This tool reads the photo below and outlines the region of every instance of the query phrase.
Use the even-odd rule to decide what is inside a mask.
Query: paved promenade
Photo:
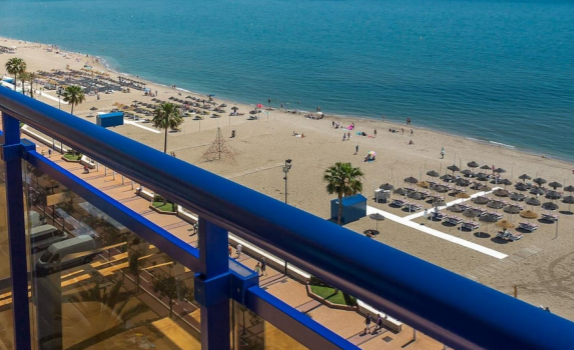
[[[420,333],[417,334],[417,340],[413,341],[413,329],[403,324],[403,332],[396,334],[385,328],[369,334],[364,334],[364,317],[354,311],[346,311],[330,308],[310,298],[307,294],[305,285],[286,276],[281,272],[268,267],[266,276],[261,276],[260,285],[270,293],[295,308],[311,317],[318,322],[357,345],[364,349],[399,349],[406,348],[416,350],[437,350],[444,349],[443,345]],[[191,224],[174,215],[163,215],[149,209],[149,201],[135,194],[135,189],[140,185],[100,165],[97,170],[93,170],[88,174],[83,174],[83,166],[77,163],[70,163],[63,160],[58,152],[52,151],[51,160],[57,164],[151,221],[158,225],[190,245],[197,246],[197,238]],[[254,268],[259,258],[243,254],[237,260],[248,267]],[[35,140],[38,146],[37,151],[48,156],[48,147]],[[234,250],[232,256],[237,256]]]

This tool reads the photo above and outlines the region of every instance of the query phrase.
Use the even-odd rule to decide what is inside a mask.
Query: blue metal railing
[[[0,110],[84,153],[130,178],[195,212],[202,218],[237,235],[308,272],[448,345],[457,349],[568,349],[574,344],[574,324],[568,321],[385,245],[376,243],[351,231],[169,156],[151,148],[17,93],[6,89],[0,89]]]

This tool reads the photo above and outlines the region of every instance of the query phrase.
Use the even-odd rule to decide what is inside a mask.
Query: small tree
[[[26,63],[23,59],[15,57],[13,57],[6,62],[5,66],[6,70],[9,74],[14,75],[14,91],[16,91],[17,87],[17,80],[20,75],[25,72],[27,67]]]
[[[362,192],[362,183],[360,179],[364,174],[359,168],[355,168],[349,163],[343,163],[339,162],[325,170],[324,181],[328,182],[326,189],[329,194],[337,193],[339,202],[337,224],[341,224],[342,211],[343,205],[342,201],[343,197],[356,194]]]
[[[169,304],[170,318],[172,317],[173,311],[173,300],[175,299],[182,300],[191,294],[191,289],[186,285],[184,281],[179,280],[172,276],[163,276],[163,275],[156,278],[153,282],[153,289],[155,293],[159,293],[162,298],[167,296]]]
[[[85,96],[81,87],[79,86],[69,85],[71,86],[67,86],[64,90],[63,97],[64,95],[63,100],[71,105],[71,112],[69,113],[73,114],[74,106],[78,105],[84,102],[85,100]]]

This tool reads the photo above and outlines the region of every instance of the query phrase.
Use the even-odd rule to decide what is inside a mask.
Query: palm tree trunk
[[[338,216],[338,222],[337,220],[338,225],[341,225],[342,209],[343,211],[342,197],[343,199],[342,193],[339,193],[338,196],[339,201]]]
[[[14,91],[17,91],[17,77],[15,74],[14,85]]]
[[[69,113],[73,115],[74,104],[72,102],[71,105],[71,113]]]
[[[168,130],[169,129],[165,128],[165,132],[164,145],[164,154],[168,153],[167,152],[167,142]]]

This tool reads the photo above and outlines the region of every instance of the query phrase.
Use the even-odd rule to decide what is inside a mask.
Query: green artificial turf
[[[334,295],[335,289],[331,287],[323,286],[311,285],[311,291],[321,297],[325,299],[334,304],[345,305],[350,306],[354,306],[354,304],[347,304],[344,297],[342,292],[338,291],[336,295],[335,293]],[[353,302],[356,298],[350,297]]]
[[[170,212],[174,212],[176,211],[176,207],[174,203],[167,202],[165,205],[162,200],[157,202],[152,202],[153,207],[154,207],[162,211]]]

